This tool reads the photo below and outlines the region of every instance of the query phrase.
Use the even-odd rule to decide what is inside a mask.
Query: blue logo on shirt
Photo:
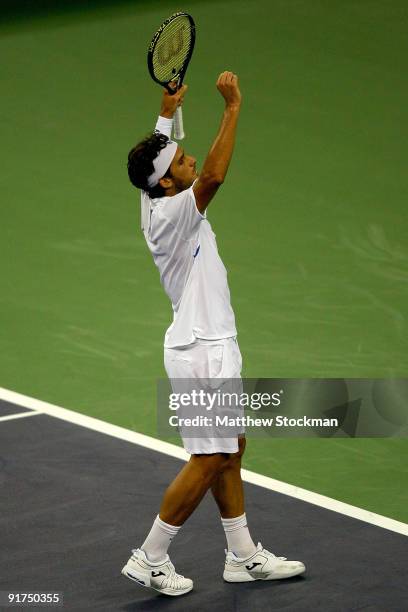
[[[193,256],[194,259],[198,254],[200,249],[200,245],[199,244]]]

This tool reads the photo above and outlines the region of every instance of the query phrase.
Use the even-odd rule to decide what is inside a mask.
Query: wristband
[[[170,119],[165,117],[159,116],[155,127],[155,131],[157,131],[165,135],[170,139],[171,139],[171,135],[173,123],[173,118]]]

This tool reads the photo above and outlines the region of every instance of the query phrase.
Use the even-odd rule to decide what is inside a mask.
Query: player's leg
[[[214,481],[211,488],[212,493],[221,514],[221,518],[227,541],[228,550],[234,552],[239,558],[246,558],[253,554],[256,550],[256,546],[252,539],[248,528],[245,514],[243,485],[241,475],[241,459],[245,449],[246,442],[245,437],[241,436],[238,441],[239,447],[238,453],[230,454],[228,461],[221,472]]]
[[[222,470],[229,462],[229,455],[217,453],[208,455],[192,455],[189,461],[184,466],[169,486],[164,494],[159,513],[149,533],[141,547],[150,561],[157,562],[165,557],[171,542],[177,534],[180,528],[200,503],[205,494]]]
[[[211,487],[212,494],[217,504],[222,518],[227,519],[236,517],[244,513],[244,493],[241,475],[241,459],[245,449],[246,442],[245,437],[239,437],[239,449],[237,453],[229,454],[229,459],[222,471],[215,479]]]
[[[245,449],[245,438],[240,438],[239,443],[239,449],[238,453],[230,455],[230,459],[211,487],[212,493],[219,508],[227,542],[228,549],[223,576],[227,582],[244,582],[258,580],[271,580],[288,578],[301,574],[306,570],[303,562],[293,561],[288,561],[283,557],[277,557],[272,553],[263,548],[261,544],[255,545],[248,530],[244,505],[244,496],[241,475],[241,459]]]
[[[160,510],[146,539],[140,549],[133,550],[132,555],[121,572],[129,578],[139,583],[169,595],[181,595],[188,592],[194,587],[191,580],[175,573],[174,567],[171,563],[167,553],[171,542],[183,524],[198,505],[218,474],[228,462],[229,455],[218,453],[207,455],[192,455],[189,461],[182,469],[165,492]]]
[[[133,555],[123,570],[128,577],[141,580],[154,588],[158,580],[176,585],[175,591],[167,594],[181,594],[192,589],[192,582],[176,574],[176,580],[167,570],[160,566],[161,577],[153,566],[166,560],[170,563],[167,552],[171,542],[180,530],[181,526],[197,506],[228,459],[229,454],[223,454],[223,450],[213,444],[211,440],[204,437],[192,438],[183,436],[183,430],[180,429],[184,446],[191,456],[190,460],[183,468],[165,492],[159,514],[156,518],[150,531],[140,549],[133,551]],[[179,396],[182,393],[192,392],[202,378],[207,379],[212,377],[213,372],[208,371],[211,361],[208,355],[210,348],[196,343],[182,349],[164,349],[164,365],[171,384],[173,393]],[[167,592],[161,588],[157,588],[162,592]]]

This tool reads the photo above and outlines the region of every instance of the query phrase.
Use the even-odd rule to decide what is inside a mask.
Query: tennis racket
[[[147,59],[149,72],[153,80],[166,88],[168,92],[172,95],[180,88],[193,52],[195,41],[195,24],[193,19],[188,13],[178,12],[166,19],[155,34],[149,46]],[[182,108],[178,107],[174,116],[174,138],[181,141],[185,136],[183,126]],[[169,84],[176,84],[176,88],[172,89]]]

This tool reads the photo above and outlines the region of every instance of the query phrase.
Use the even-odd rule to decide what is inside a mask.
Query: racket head
[[[175,90],[168,85],[174,81],[177,85],[177,89],[181,86],[186,71],[192,55],[195,43],[195,24],[193,18],[188,14],[184,12],[179,12],[172,15],[162,23],[159,29],[155,34],[149,46],[147,58],[149,72],[153,80],[166,88],[170,94],[174,94]]]

